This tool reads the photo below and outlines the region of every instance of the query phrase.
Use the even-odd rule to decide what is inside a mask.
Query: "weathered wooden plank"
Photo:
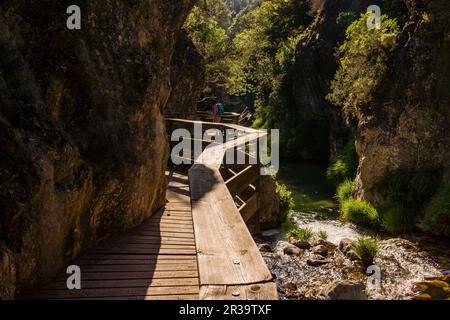
[[[193,249],[182,249],[150,248],[146,249],[132,248],[114,248],[110,249],[95,249],[91,252],[96,253],[105,253],[124,254],[128,253],[129,254],[167,254],[165,255],[174,254],[180,255],[183,254],[195,254],[197,250]]]
[[[84,265],[80,266],[82,273],[87,272],[117,272],[146,271],[172,271],[183,270],[181,271],[197,270],[197,263],[191,264],[180,264],[158,263],[153,264],[151,263],[136,265],[137,264],[116,265]]]
[[[82,282],[82,289],[86,289],[121,288],[137,288],[156,287],[160,287],[164,286],[168,287],[177,286],[198,286],[198,278],[169,278],[167,279],[138,279],[116,280],[91,280]],[[47,286],[44,290],[67,290],[67,286],[66,281],[56,281]]]
[[[167,268],[172,267],[177,268],[178,265],[181,265],[180,268],[185,265],[190,267],[194,265],[197,269],[197,264],[196,260],[171,260],[167,260],[162,258],[153,260],[124,259],[104,259],[102,260],[87,260],[89,259],[82,260],[78,260],[73,264],[80,266],[105,266],[112,265],[110,266],[135,265],[148,265],[155,266],[155,268]]]
[[[98,246],[95,251],[102,251],[107,250],[116,251],[121,250],[125,251],[127,250],[132,251],[136,249],[147,249],[152,250],[156,249],[163,250],[195,250],[195,245],[177,244],[156,244],[128,243],[122,243],[118,244],[112,244],[114,245],[109,244],[104,246]]]
[[[260,283],[247,285],[236,286],[216,285],[205,285],[200,287],[199,299],[204,300],[278,300],[278,296],[277,291],[276,284],[272,282],[268,282],[264,283]]]
[[[123,297],[130,296],[140,296],[144,297],[152,295],[185,294],[194,294],[199,292],[198,286],[174,286],[170,287],[146,287],[124,288],[98,288],[92,289],[70,290],[66,289],[54,290],[42,290],[42,298],[52,298],[56,299],[65,297],[69,298],[76,297],[80,298],[87,297],[104,297],[119,296]]]
[[[198,272],[195,270],[177,270],[175,271],[157,271],[141,272],[133,271],[127,272],[123,271],[119,272],[102,272],[82,273],[81,277],[82,281],[87,280],[104,280],[143,279],[173,278],[177,278],[198,277]],[[67,274],[62,274],[57,276],[56,281],[61,280],[66,281],[68,276]]]
[[[74,261],[82,261],[86,260],[91,261],[114,260],[143,260],[141,261],[148,260],[170,260],[179,261],[192,260],[196,260],[196,255],[166,255],[146,254],[142,254],[138,255],[132,254],[119,255],[115,254],[96,254],[90,253],[79,258]]]
[[[168,295],[153,295],[144,297],[145,300],[198,300],[198,294],[191,294],[177,295],[172,294]],[[111,300],[143,300],[143,296],[128,296],[124,297],[101,297],[93,298],[95,297],[83,298],[68,298],[71,300],[106,300],[104,299]],[[68,300],[66,299],[56,299],[59,300]]]
[[[194,234],[190,233],[169,232],[165,231],[147,230],[144,230],[135,233],[138,237],[139,235],[146,236],[153,236],[170,237],[183,238],[194,239]]]

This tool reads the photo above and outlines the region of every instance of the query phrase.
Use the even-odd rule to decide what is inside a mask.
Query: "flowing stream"
[[[311,229],[315,232],[326,231],[328,235],[327,241],[337,246],[344,238],[355,240],[363,236],[370,236],[378,239],[380,248],[374,262],[381,272],[380,285],[374,286],[361,267],[356,265],[337,249],[329,253],[329,258],[332,262],[316,267],[310,266],[305,262],[310,253],[305,251],[302,256],[298,257],[284,254],[283,249],[287,244],[286,239],[287,227],[265,231],[262,239],[258,242],[269,242],[273,249],[273,253],[263,255],[265,260],[276,279],[281,297],[285,299],[324,299],[324,293],[331,283],[342,280],[354,280],[366,284],[365,291],[369,299],[411,299],[419,294],[416,284],[427,279],[443,276],[450,267],[449,244],[421,235],[412,234],[394,238],[389,235],[358,227],[350,223],[346,223],[339,220],[339,211],[333,198],[335,193],[335,187],[328,182],[325,176],[326,167],[315,164],[283,161],[278,176],[279,180],[285,184],[293,194],[295,205],[294,210],[290,213],[290,217],[295,227]]]

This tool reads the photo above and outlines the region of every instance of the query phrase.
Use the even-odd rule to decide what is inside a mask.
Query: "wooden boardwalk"
[[[70,263],[81,268],[81,290],[68,290],[66,282],[69,275],[62,273],[32,297],[39,299],[76,299],[91,300],[105,299],[134,300],[173,299],[273,300],[278,298],[276,285],[246,225],[252,218],[258,220],[258,183],[260,172],[258,163],[251,164],[250,160],[255,158],[245,152],[245,146],[251,141],[259,141],[261,133],[256,130],[231,124],[221,124],[174,119],[167,119],[170,129],[177,125],[195,132],[196,125],[201,124],[204,130],[215,129],[222,131],[229,129],[238,129],[246,134],[233,141],[218,144],[208,149],[209,141],[199,140],[204,149],[200,156],[190,168],[188,175],[174,172],[166,172],[167,184],[167,202],[165,208],[151,217],[141,225],[118,237],[96,247],[87,254]],[[232,150],[245,155],[245,164],[230,169],[224,161],[226,150]]]
[[[199,299],[199,279],[195,239],[193,225],[188,179],[186,175],[167,171],[166,179],[168,183],[166,209],[154,215],[143,224],[129,231],[124,235],[114,239],[97,247],[90,252],[71,263],[80,267],[81,271],[81,290],[67,290],[66,282],[69,275],[62,273],[53,281],[37,293],[33,298],[42,299],[73,299],[94,300],[105,299],[112,300]]]

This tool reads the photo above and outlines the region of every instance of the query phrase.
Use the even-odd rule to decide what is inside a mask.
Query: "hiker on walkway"
[[[214,122],[218,122],[218,117],[219,109],[217,105],[217,101],[216,99],[212,99],[211,104],[212,121]]]
[[[217,105],[219,112],[219,116],[223,117],[222,116],[224,115],[225,109],[224,105],[221,103],[219,102],[215,105]]]

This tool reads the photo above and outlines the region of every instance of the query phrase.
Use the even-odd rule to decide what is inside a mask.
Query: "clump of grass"
[[[414,228],[415,220],[415,213],[413,210],[404,208],[398,205],[391,207],[384,212],[382,216],[382,226],[389,232],[393,234],[397,234],[406,232],[410,231]]]
[[[450,238],[450,183],[440,188],[438,192],[431,200],[427,205],[425,209],[425,214],[421,223],[421,228],[426,231],[433,234]]]
[[[342,205],[342,212],[341,217],[344,221],[348,221],[352,222],[356,224],[371,225],[375,223],[378,219],[378,213],[376,209],[368,202],[363,200],[353,199],[349,199],[344,201]]]
[[[375,189],[388,199],[390,203],[407,208],[415,209],[422,206],[426,202],[434,195],[435,195],[441,181],[442,171],[440,167],[424,167],[416,169],[398,169],[394,171],[386,173],[380,181],[375,184]]]
[[[322,230],[318,232],[318,237],[324,240],[326,240],[328,237],[328,233],[326,231]]]
[[[356,255],[363,263],[366,266],[372,265],[373,263],[374,258],[377,253],[379,249],[378,243],[373,239],[369,237],[362,237],[364,238],[360,238],[353,244],[352,249]]]
[[[289,231],[287,235],[288,238],[293,237],[303,241],[309,241],[313,237],[314,233],[310,228],[294,228]]]
[[[355,178],[359,160],[358,155],[356,152],[355,143],[354,137],[352,137],[342,150],[341,150],[335,155],[332,158],[326,174],[328,179],[336,184],[336,185],[343,181],[347,179],[351,180]]]
[[[337,192],[338,199],[341,204],[341,205],[347,200],[354,198],[354,190],[353,181],[349,180],[345,180],[345,181],[341,183],[338,187]]]

